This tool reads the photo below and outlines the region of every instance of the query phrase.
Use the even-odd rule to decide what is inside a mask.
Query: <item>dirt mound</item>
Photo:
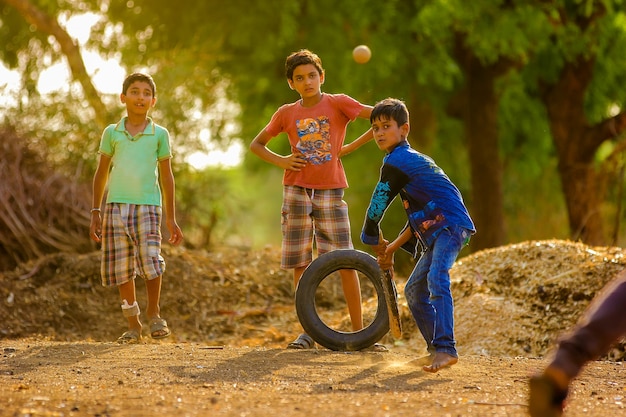
[[[456,310],[456,330],[460,354],[477,354],[536,357],[545,355],[558,335],[575,323],[595,294],[625,266],[624,249],[608,247],[591,247],[568,241],[553,240],[525,242],[479,252],[461,259],[451,270]],[[279,251],[273,247],[255,251],[238,248],[228,248],[209,252],[188,250],[166,246],[163,251],[167,266],[162,293],[162,315],[167,318],[174,332],[173,340],[236,346],[281,347],[300,330],[294,309],[291,273],[279,269]],[[0,274],[3,284],[0,288],[0,334],[2,338],[42,337],[62,341],[113,341],[125,328],[120,312],[117,290],[101,287],[99,269],[100,252],[84,255],[61,253],[48,256]],[[382,341],[398,350],[421,351],[425,345],[414,325],[402,294],[403,278],[398,277],[404,333],[402,340],[394,341],[387,335]],[[138,279],[138,295],[140,306],[145,306],[144,285]],[[612,359],[623,359],[623,345],[610,354]],[[340,311],[338,320],[348,320]]]
[[[452,269],[453,291],[456,301],[456,326],[457,338],[467,353],[529,357],[544,356],[558,336],[575,324],[595,295],[624,268],[626,250],[614,247],[592,247],[568,241],[552,240],[548,241],[533,241],[482,251],[461,259]],[[610,354],[611,359],[623,359],[625,354],[622,344]]]

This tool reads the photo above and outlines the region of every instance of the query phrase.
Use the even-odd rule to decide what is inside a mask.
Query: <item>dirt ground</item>
[[[573,325],[597,292],[625,265],[624,252],[621,248],[598,248],[567,241],[538,241],[482,251],[462,258],[452,270],[459,363],[434,375],[422,371],[418,359],[425,354],[423,341],[416,331],[400,290],[400,306],[404,332],[401,340],[382,338],[389,352],[334,352],[323,348],[299,352],[283,348],[299,332],[289,275],[278,268],[278,253],[273,247],[258,251],[231,248],[213,252],[189,251],[179,248],[163,248],[168,267],[163,288],[162,313],[173,329],[172,338],[155,342],[146,335],[139,345],[120,346],[113,342],[124,329],[116,292],[99,285],[98,253],[53,255],[0,274],[0,416],[268,416],[277,414],[289,416],[526,416],[527,378],[544,365],[558,335]],[[590,364],[572,386],[566,416],[625,415],[626,375],[623,344],[618,344],[607,356]],[[348,319],[343,308],[334,308],[333,326],[342,327]],[[142,286],[138,285],[140,305],[144,306]],[[341,304],[330,295],[327,304]],[[372,301],[364,299],[364,310]]]

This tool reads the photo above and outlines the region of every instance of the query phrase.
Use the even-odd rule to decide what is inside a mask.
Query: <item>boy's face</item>
[[[153,96],[152,89],[149,83],[144,81],[136,81],[131,83],[126,92],[120,95],[121,102],[126,105],[128,113],[139,114],[147,114],[150,109],[156,104],[156,97]]]
[[[388,153],[392,151],[398,144],[405,140],[409,132],[409,125],[407,122],[400,127],[394,119],[379,118],[372,121],[372,129],[377,146],[382,150]]]
[[[295,68],[293,74],[293,78],[288,81],[290,88],[298,92],[303,99],[314,97],[320,93],[321,86],[324,82],[324,75],[319,73],[316,67],[312,64],[306,64],[304,65],[300,65]]]

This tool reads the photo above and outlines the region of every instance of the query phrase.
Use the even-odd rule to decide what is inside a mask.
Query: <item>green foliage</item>
[[[595,74],[586,98],[585,109],[590,121],[595,123],[614,115],[619,108],[624,109],[626,105],[626,88],[615,88],[626,85],[626,56],[623,51],[626,46],[626,13],[605,16],[599,23],[599,36],[597,48],[602,58],[596,61]]]
[[[211,249],[226,245],[253,245],[252,240],[248,234],[249,226],[245,220],[252,211],[248,208],[252,205],[253,190],[248,189],[245,174],[242,170],[208,169],[198,171],[184,164],[180,165],[176,164],[175,169],[177,200],[177,219],[184,233],[186,246],[196,248]]]
[[[209,131],[211,141],[225,143],[239,138],[247,145],[281,104],[298,100],[297,94],[288,88],[284,73],[284,59],[290,52],[309,47],[322,57],[327,77],[323,90],[330,93],[346,93],[369,105],[388,96],[403,98],[411,110],[411,139],[415,147],[431,155],[459,187],[471,209],[468,155],[462,127],[447,111],[450,102],[463,86],[464,75],[455,58],[455,46],[460,41],[486,64],[514,61],[517,69],[500,80],[497,86],[501,101],[498,123],[501,156],[505,165],[505,202],[510,240],[566,236],[567,227],[548,121],[540,99],[542,85],[559,79],[564,64],[581,56],[596,58],[595,76],[584,103],[590,122],[598,122],[624,106],[626,23],[623,1],[560,0],[556,2],[484,0],[416,0],[364,1],[358,2],[272,0],[253,2],[246,0],[191,2],[180,3],[163,0],[104,1],[64,1],[40,0],[33,3],[56,19],[85,11],[100,11],[106,16],[94,27],[88,46],[108,57],[118,57],[127,71],[144,70],[152,73],[158,85],[158,103],[152,117],[171,131],[173,138],[181,223],[192,245],[200,247],[235,240],[242,244],[280,243],[279,216],[282,172],[247,153],[242,167],[232,170],[209,169],[198,173],[180,163],[184,156],[204,146],[200,132]],[[25,95],[19,98],[19,107],[5,112],[5,118],[14,123],[62,169],[69,171],[79,167],[86,182],[92,174],[100,133],[92,124],[93,116],[79,87],[73,84],[68,92],[41,98],[36,90],[36,79],[46,67],[62,59],[57,45],[44,32],[34,31],[13,8],[0,4],[0,38],[5,46],[0,52],[0,60],[23,75]],[[383,155],[372,143],[343,159],[351,187],[346,192],[355,243]],[[404,212],[397,206],[384,217],[386,235],[391,238],[404,226]],[[356,64],[351,57],[352,47],[367,43],[374,53],[369,64]],[[111,113],[111,122],[116,122],[124,111],[116,95],[102,97]],[[347,141],[353,140],[369,126],[360,120],[349,127]],[[271,145],[276,152],[289,153],[286,138],[276,138]],[[426,107],[432,117],[418,111]]]
[[[0,25],[0,38],[4,40],[2,49],[0,49],[0,57],[5,65],[11,69],[16,69],[18,66],[18,53],[22,50],[27,49],[29,43],[35,34],[31,33],[27,30],[27,24],[15,9],[3,3],[0,7],[0,13],[2,17],[2,25]],[[45,38],[43,34],[39,34],[40,42]]]
[[[45,100],[29,100],[26,108],[6,109],[4,123],[14,122],[13,127],[17,129],[25,140],[40,153],[45,156],[47,164],[57,172],[63,172],[72,177],[76,177],[86,182],[90,182],[95,169],[96,157],[101,132],[92,125],[93,112],[90,108],[81,106],[73,107],[68,107],[67,100],[79,103],[83,101],[80,92],[70,91],[69,96],[65,95],[61,98],[56,94],[49,95]]]

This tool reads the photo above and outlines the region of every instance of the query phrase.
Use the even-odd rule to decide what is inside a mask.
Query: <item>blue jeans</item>
[[[458,357],[454,335],[454,311],[453,300],[450,287],[450,278],[449,271],[470,235],[470,230],[457,226],[450,226],[442,230],[431,247],[420,257],[405,286],[405,295],[407,303],[419,329],[427,344],[427,348],[430,353],[439,352],[444,352],[454,357]]]

